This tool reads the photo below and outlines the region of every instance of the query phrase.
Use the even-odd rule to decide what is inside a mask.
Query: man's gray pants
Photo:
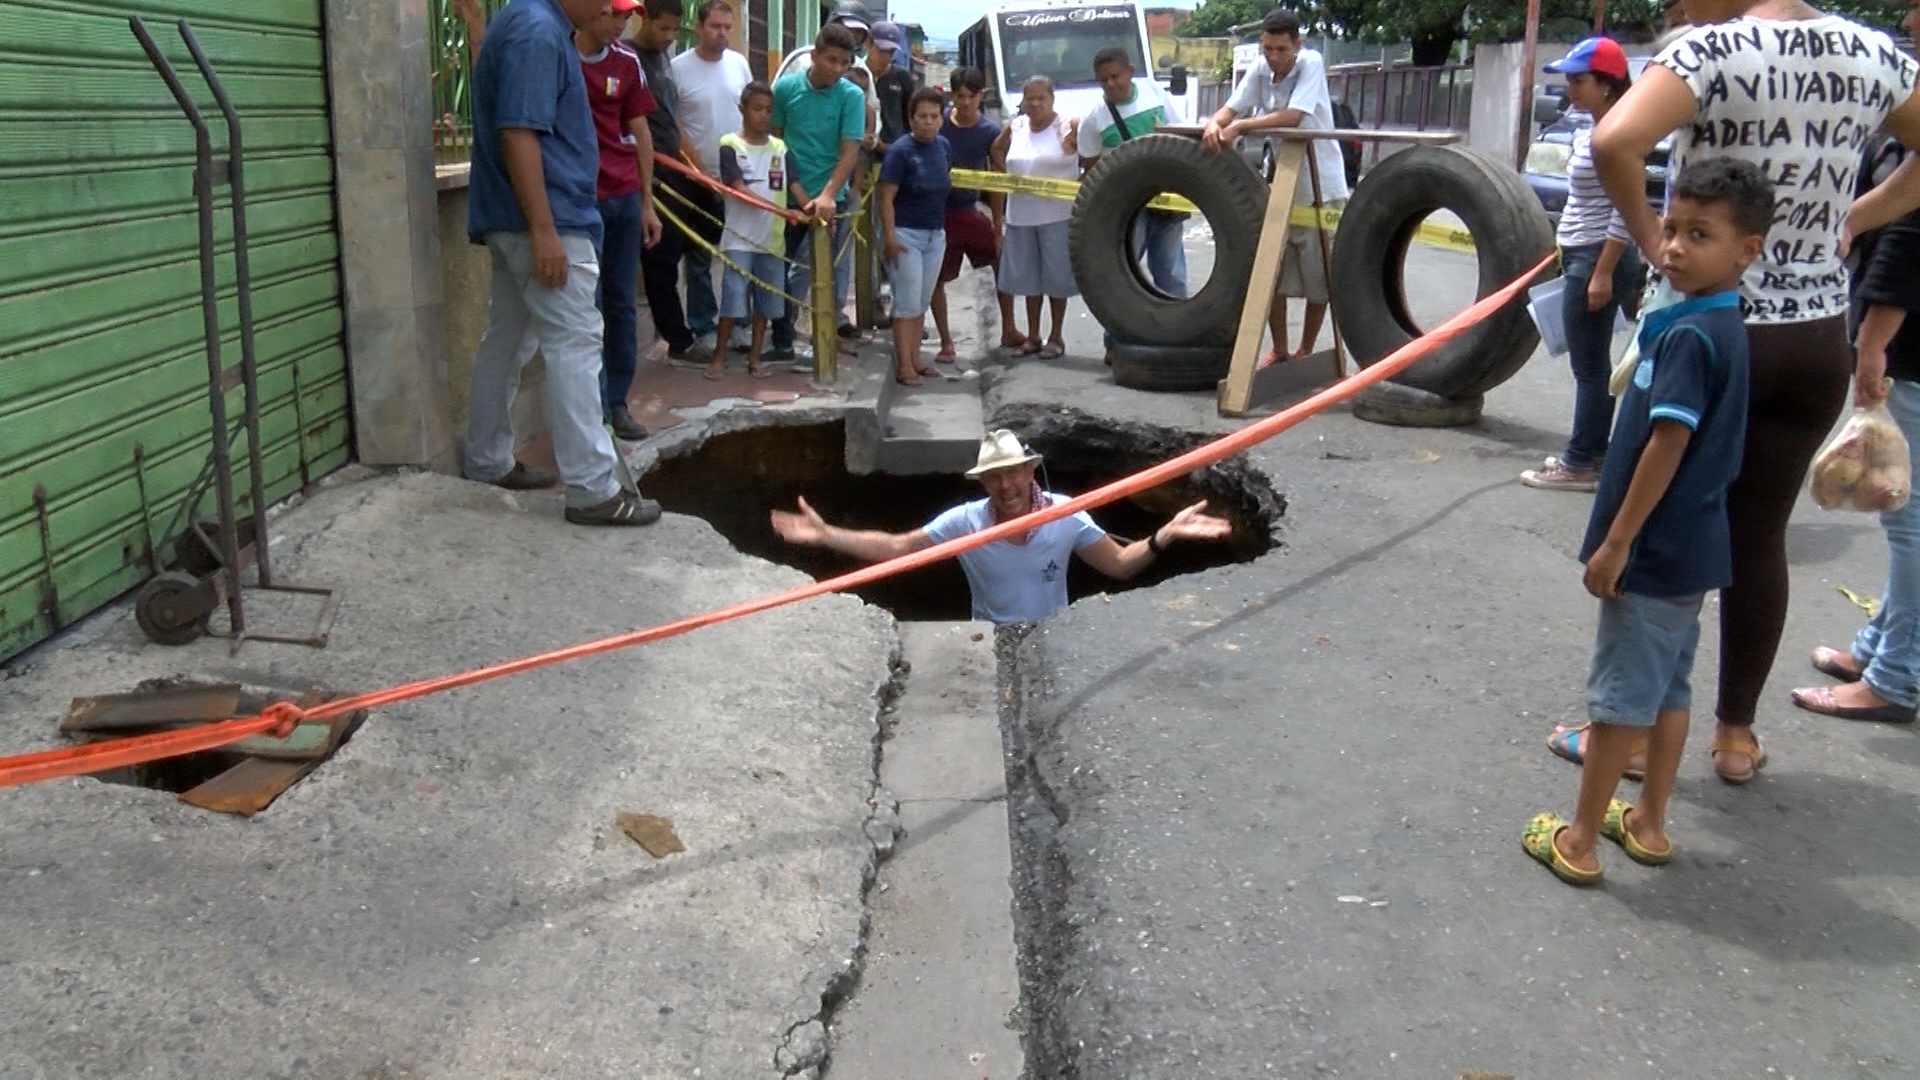
[[[520,380],[520,370],[532,352],[522,347],[523,338],[537,343],[545,361],[545,397],[556,459],[568,507],[583,508],[604,503],[618,493],[616,450],[602,422],[599,377],[602,360],[603,320],[597,304],[598,260],[589,236],[563,233],[561,239],[568,262],[567,280],[559,289],[548,289],[533,278],[529,235],[495,232],[485,235],[492,262],[488,324],[476,353],[470,390],[465,472],[470,479],[489,481],[505,477],[515,466],[511,405]]]

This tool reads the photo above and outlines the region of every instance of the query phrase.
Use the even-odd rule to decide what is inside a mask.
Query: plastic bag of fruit
[[[1823,508],[1875,512],[1894,511],[1903,507],[1911,496],[1911,461],[1908,443],[1882,403],[1869,408],[1856,409],[1843,428],[1814,460],[1808,486],[1816,503]]]

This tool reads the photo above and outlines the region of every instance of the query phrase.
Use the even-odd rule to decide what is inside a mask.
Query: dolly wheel
[[[211,611],[211,594],[194,575],[178,571],[169,571],[157,575],[143,586],[136,601],[136,620],[147,637],[155,643],[174,646],[189,644],[203,634],[202,621]]]

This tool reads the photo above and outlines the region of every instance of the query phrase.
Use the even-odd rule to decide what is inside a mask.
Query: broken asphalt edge
[[[872,932],[872,895],[882,865],[894,852],[898,841],[906,834],[900,823],[898,802],[880,781],[880,769],[885,747],[897,724],[894,716],[912,670],[904,655],[904,643],[894,620],[894,639],[888,662],[890,675],[875,690],[876,713],[869,766],[873,775],[868,805],[871,812],[861,828],[871,848],[861,867],[859,929],[847,955],[837,960],[818,992],[816,1010],[789,1025],[781,1035],[772,1059],[776,1073],[783,1077],[818,1080],[829,1065],[831,1050],[827,1034],[837,1013],[858,988],[867,957],[867,948]]]

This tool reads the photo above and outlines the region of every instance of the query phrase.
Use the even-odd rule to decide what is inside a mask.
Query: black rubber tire
[[[1421,390],[1389,381],[1366,389],[1350,400],[1355,418],[1378,424],[1401,427],[1434,428],[1467,426],[1478,422],[1483,412],[1484,396],[1476,394],[1460,398],[1446,398]]]
[[[136,601],[135,613],[137,624],[149,640],[161,645],[179,646],[191,643],[203,634],[205,597],[202,582],[192,575],[178,570],[157,574],[142,587]]]
[[[1127,388],[1150,391],[1176,391],[1213,390],[1227,374],[1231,365],[1232,346],[1141,346],[1116,341],[1108,350],[1107,358],[1116,384]]]
[[[1253,169],[1235,152],[1209,153],[1196,139],[1169,135],[1151,135],[1132,139],[1105,153],[1083,183],[1074,205],[1070,228],[1071,266],[1083,301],[1114,339],[1142,346],[1230,346],[1236,334],[1261,225],[1268,188]],[[1132,223],[1148,201],[1162,191],[1178,194],[1194,203],[1213,229],[1213,268],[1206,285],[1188,299],[1171,299],[1152,287],[1129,254]]]
[[[1347,345],[1362,366],[1372,365],[1407,343],[1421,331],[1407,311],[1403,265],[1417,225],[1432,211],[1444,209],[1458,215],[1474,238],[1478,257],[1477,297],[1484,297],[1535,265],[1554,249],[1554,232],[1538,200],[1515,171],[1472,149],[1451,146],[1408,148],[1376,164],[1355,189],[1341,219],[1333,252],[1332,280],[1333,312]],[[1540,339],[1521,301],[1515,301],[1397,376],[1394,381],[1448,398],[1482,394],[1511,378],[1536,350]]]

